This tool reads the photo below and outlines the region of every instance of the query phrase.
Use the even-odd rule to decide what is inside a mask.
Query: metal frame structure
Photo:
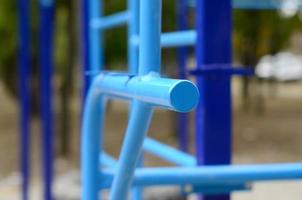
[[[273,180],[302,179],[302,163],[258,165],[229,165],[231,153],[230,149],[231,129],[231,113],[230,76],[234,74],[245,75],[251,73],[240,69],[232,68],[231,63],[231,1],[207,0],[197,1],[197,31],[184,31],[161,34],[161,0],[140,0],[140,28],[139,35],[133,36],[130,41],[139,46],[139,63],[138,74],[116,73],[107,73],[103,71],[93,77],[85,103],[82,130],[81,162],[82,166],[81,175],[83,187],[82,198],[89,200],[98,199],[100,190],[111,188],[109,200],[121,200],[126,199],[130,186],[175,185],[182,186],[186,185],[190,186],[188,193],[201,193],[206,194],[205,199],[230,199],[228,194],[232,191],[249,189],[249,182]],[[152,116],[152,111],[154,106],[186,113],[196,106],[199,96],[197,88],[190,81],[160,78],[161,47],[171,47],[188,46],[196,43],[197,58],[197,67],[191,74],[198,75],[197,82],[199,87],[201,100],[197,108],[197,119],[202,127],[197,126],[198,135],[197,144],[197,159],[192,155],[179,151],[159,142],[147,137],[146,133]],[[104,112],[108,98],[115,98],[132,101],[131,112],[121,152],[118,161],[103,152],[102,143]],[[148,151],[179,166],[180,167],[154,168],[136,168],[143,150]],[[113,25],[113,21],[107,23],[106,27]],[[94,27],[97,21],[102,22],[103,19],[94,20]],[[196,164],[209,165],[211,166],[196,166]],[[109,168],[100,168],[100,164]],[[96,69],[90,69],[93,73]],[[94,48],[99,50],[99,46]]]
[[[52,115],[52,96],[51,81],[53,65],[53,33],[54,11],[54,2],[51,0],[40,0],[40,28],[39,32],[40,40],[40,75],[40,89],[42,125],[42,144],[43,152],[42,156],[43,164],[44,190],[44,200],[52,200],[53,159],[53,149],[52,145],[53,140],[52,136],[53,132]],[[30,26],[30,11],[29,13],[30,3],[28,0],[18,0],[19,26],[19,75],[20,79],[19,84],[19,93],[21,101],[20,106],[20,142],[21,146],[20,151],[20,161],[22,176],[22,199],[25,200],[29,199],[30,171],[30,109],[30,83],[31,49]]]
[[[29,189],[30,175],[30,161],[29,163],[30,155],[30,93],[30,65],[31,61],[30,46],[30,27],[29,6],[29,2],[26,0],[18,0],[18,9],[19,41],[19,65],[18,74],[20,78],[18,83],[19,87],[20,105],[20,142],[21,146],[20,151],[20,168],[22,175],[22,199],[25,200],[29,199],[29,195],[28,193]]]
[[[53,198],[52,190],[53,178],[53,162],[54,158],[53,151],[53,124],[52,101],[52,77],[54,65],[53,62],[53,45],[54,15],[54,0],[39,0],[40,10],[40,27],[39,25],[40,53],[39,55],[40,59],[40,88],[41,110],[42,136],[42,149],[43,173],[44,183],[43,182],[44,195],[43,196],[45,200],[52,200]]]

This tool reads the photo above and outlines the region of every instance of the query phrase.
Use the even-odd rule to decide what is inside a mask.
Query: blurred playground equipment
[[[101,0],[82,1],[84,65],[83,71],[85,104],[83,121],[82,160],[83,199],[97,199],[99,189],[111,188],[111,199],[125,199],[127,191],[131,184],[137,187],[132,191],[136,199],[142,198],[140,187],[155,185],[180,185],[183,193],[202,193],[205,199],[229,199],[229,192],[250,189],[250,182],[270,180],[299,179],[302,175],[302,165],[298,163],[262,165],[229,166],[231,159],[232,107],[230,83],[231,76],[236,75],[244,76],[253,74],[253,72],[239,67],[232,66],[231,25],[232,2],[215,0],[178,0],[178,27],[180,31],[161,34],[161,0],[128,0],[128,10],[108,16],[103,16]],[[54,2],[50,0],[40,0],[40,43],[41,83],[43,146],[44,199],[53,199],[52,194],[53,160],[52,115],[51,110],[52,104],[51,79],[53,66],[52,49]],[[29,87],[30,61],[29,4],[28,0],[18,0],[20,44],[19,69],[20,77],[21,117],[20,126],[22,186],[23,199],[28,199],[28,191],[30,176],[29,148],[30,144],[29,116],[30,108]],[[200,101],[196,109],[196,157],[187,153],[188,145],[186,114],[179,114],[179,130],[180,151],[145,136],[151,118],[153,106],[188,113],[198,102],[198,91],[192,83],[185,80],[190,76],[195,76],[200,95]],[[120,158],[116,160],[102,151],[101,136],[102,122],[106,102],[109,97],[131,100],[131,109],[129,125]],[[103,31],[128,24],[128,73],[104,72],[104,42]],[[301,2],[291,0],[233,0],[233,9],[301,9]],[[171,48],[178,47],[179,80],[161,78],[160,74],[161,48]],[[172,168],[135,168],[140,159],[142,149],[171,162],[179,166]],[[190,71],[186,65],[188,46],[195,46],[196,56],[196,67]],[[188,30],[186,18],[190,8],[195,8],[196,29]],[[99,165],[110,167],[99,170]]]

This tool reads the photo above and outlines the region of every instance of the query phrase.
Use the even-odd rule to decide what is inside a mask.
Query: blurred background
[[[263,163],[297,161],[301,161],[302,149],[302,105],[302,11],[297,7],[285,7],[279,10],[233,10],[233,61],[236,66],[247,66],[256,70],[256,77],[233,78],[233,141],[234,163]],[[54,95],[53,111],[54,115],[55,159],[55,182],[54,193],[58,199],[79,199],[79,151],[80,121],[82,101],[82,66],[80,6],[79,0],[62,0],[56,2],[55,9],[54,60],[55,65],[52,83]],[[0,199],[20,199],[19,147],[20,142],[19,133],[19,106],[17,69],[18,65],[18,43],[17,8],[16,1],[8,0],[1,0],[0,7],[0,162]],[[38,6],[37,1],[31,1],[31,19],[30,23],[32,36],[31,47],[31,96],[32,102],[31,109],[31,175],[32,179],[31,190],[31,199],[41,199],[41,135],[39,85],[39,66],[38,55],[39,49],[38,22]],[[288,182],[284,183],[257,184],[252,193],[241,193],[234,195],[234,199],[302,199],[302,182]],[[118,155],[123,132],[126,126],[127,110],[125,104],[111,101],[106,122],[105,148],[114,155]],[[126,43],[127,32],[126,28],[109,30],[105,35],[105,46],[106,70],[126,70],[127,48]],[[151,127],[150,134],[154,137],[170,145],[177,146],[176,127],[176,114],[168,111],[156,111]],[[174,0],[164,0],[163,5],[163,32],[176,30],[176,6]],[[175,77],[177,73],[176,50],[163,50],[163,72],[171,77]],[[126,0],[116,0],[105,2],[105,15],[126,9]],[[146,165],[166,165],[168,164],[147,154]],[[190,128],[191,140],[194,141],[193,113],[191,113]],[[191,48],[189,65],[194,66],[194,52]],[[190,12],[189,21],[194,28],[194,12]],[[115,126],[118,120],[120,126]],[[193,154],[194,145],[191,149]]]

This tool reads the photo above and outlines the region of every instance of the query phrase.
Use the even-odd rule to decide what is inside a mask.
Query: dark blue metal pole
[[[231,161],[231,99],[230,77],[228,75],[224,76],[210,75],[212,76],[197,76],[197,82],[200,92],[200,102],[196,111],[196,140],[198,164],[203,165],[210,165],[229,164]],[[231,45],[231,0],[198,0],[196,3],[197,42],[196,50],[197,56],[197,66],[200,70],[207,66],[209,67],[224,64],[231,64],[232,60]],[[204,196],[203,200],[228,200],[230,195],[222,196]]]
[[[49,200],[53,199],[52,196],[53,166],[53,127],[52,104],[52,85],[51,87],[53,68],[53,37],[54,15],[54,2],[47,0],[40,0],[40,84],[41,106],[42,133],[43,163],[44,189],[44,200]]]
[[[188,150],[188,140],[189,136],[188,131],[188,124],[187,126],[188,120],[188,115],[185,113],[179,113],[178,116],[178,129],[177,129],[179,141],[179,146],[181,150],[187,152]],[[177,3],[177,16],[178,22],[177,22],[179,31],[180,30],[186,30],[187,26],[188,7],[188,3],[187,0],[178,0]],[[180,47],[177,52],[178,70],[178,78],[182,79],[186,79],[186,63],[188,51],[187,47]]]
[[[82,65],[83,72],[82,70],[83,78],[82,76],[83,84],[83,100],[84,100],[87,94],[90,83],[90,79],[88,75],[86,73],[89,71],[90,67],[90,61],[89,56],[90,54],[89,49],[90,51],[89,42],[89,32],[90,28],[89,23],[89,1],[85,0],[81,0],[81,9],[82,7],[81,14],[82,18],[81,19],[82,24],[81,31],[81,38],[82,44],[81,42],[82,48],[81,46],[82,52]]]
[[[30,156],[30,152],[29,148],[30,142],[30,39],[29,0],[18,0],[18,11],[19,21],[18,25],[19,27],[19,68],[18,72],[19,80],[20,111],[20,142],[21,146],[20,151],[20,163],[21,167],[20,168],[22,175],[22,199],[25,200],[29,199],[28,195],[30,176],[29,164]]]

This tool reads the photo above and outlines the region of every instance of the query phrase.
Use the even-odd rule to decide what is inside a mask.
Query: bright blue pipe
[[[145,103],[137,101],[132,102],[132,108],[127,130],[125,135],[125,139],[122,148],[117,168],[117,173],[113,181],[110,195],[109,200],[122,200],[127,199],[127,195],[129,187],[133,177],[132,174],[134,173],[141,151],[141,147],[148,128],[150,123],[152,114],[152,110],[153,110],[151,106]]]
[[[99,157],[101,165],[105,165],[104,166],[113,168],[116,167],[117,163],[116,159],[110,155],[104,152],[101,154],[100,155],[100,159]]]
[[[192,167],[197,165],[197,163],[195,157],[186,153],[184,153],[167,145],[161,143],[155,140],[150,138],[146,138],[143,146],[144,150],[165,160],[181,166],[188,166]]]
[[[133,180],[133,185],[149,186],[158,185],[208,185],[206,186],[217,185],[253,182],[265,181],[280,180],[297,180],[302,178],[302,163],[290,163],[288,164],[274,164],[244,165],[222,166],[186,167],[188,168],[180,167],[147,168],[145,168],[136,170],[134,179]],[[105,170],[101,176],[102,180],[100,187],[105,188],[110,187],[114,173],[115,173],[114,169],[108,169],[110,170]]]
[[[140,0],[128,0],[129,19],[128,30],[128,72],[131,74],[137,74],[138,72],[138,68],[139,50],[137,45],[136,45],[132,42],[133,38],[134,38],[139,35],[139,4]]]
[[[81,200],[97,200],[98,198],[98,173],[100,173],[99,160],[99,154],[102,149],[102,137],[104,114],[106,100],[100,95],[98,95],[98,91],[90,87],[90,89],[88,92],[84,108],[82,129],[81,142],[82,146],[81,147],[81,175],[82,185]]]
[[[161,45],[163,48],[176,47],[187,46],[191,46],[195,45],[197,37],[196,32],[195,30],[190,30],[186,31],[182,31],[167,33],[163,33],[161,37]]]
[[[128,11],[124,11],[119,13],[113,14],[109,16],[104,16],[100,18],[97,18],[91,19],[91,27],[95,29],[100,29],[104,30],[109,29],[127,24],[129,20],[129,13]]]
[[[161,34],[161,39],[160,37],[161,43],[161,47],[164,48],[169,48],[187,46],[192,46],[196,44],[197,35],[195,30],[188,30],[186,31],[180,31],[164,33]],[[139,35],[138,37],[137,35],[132,37],[132,44],[136,46],[139,46],[140,40]]]
[[[104,54],[103,45],[103,31],[90,27],[89,30],[89,47],[90,57],[89,64],[90,64],[89,68],[89,72],[92,72],[93,74],[97,74],[94,72],[98,72],[104,68],[104,57],[103,52]],[[91,20],[96,19],[102,17],[103,11],[103,1],[97,0],[89,0],[89,20],[91,24]],[[89,79],[89,84],[87,85],[91,85],[94,76],[90,76]]]
[[[96,77],[93,83],[93,89],[101,93],[119,98],[134,99],[157,106],[163,107],[180,112],[188,112],[194,108],[198,101],[199,94],[197,89],[194,84],[186,80],[182,80],[162,78],[158,77],[158,75],[153,73],[143,76],[130,76],[126,74],[110,73],[105,74],[101,74]]]
[[[152,108],[144,103],[136,101],[134,101],[132,105],[131,114],[128,127],[122,149],[117,169],[117,173],[113,180],[112,187],[109,199],[112,200],[122,200],[127,199],[128,190],[132,181],[133,175],[136,167],[139,162],[142,147],[145,136],[149,126],[152,114]],[[161,59],[160,34],[161,30],[161,0],[140,0],[140,37],[141,41],[139,50],[139,64],[138,75],[146,75],[152,72],[160,73]]]

